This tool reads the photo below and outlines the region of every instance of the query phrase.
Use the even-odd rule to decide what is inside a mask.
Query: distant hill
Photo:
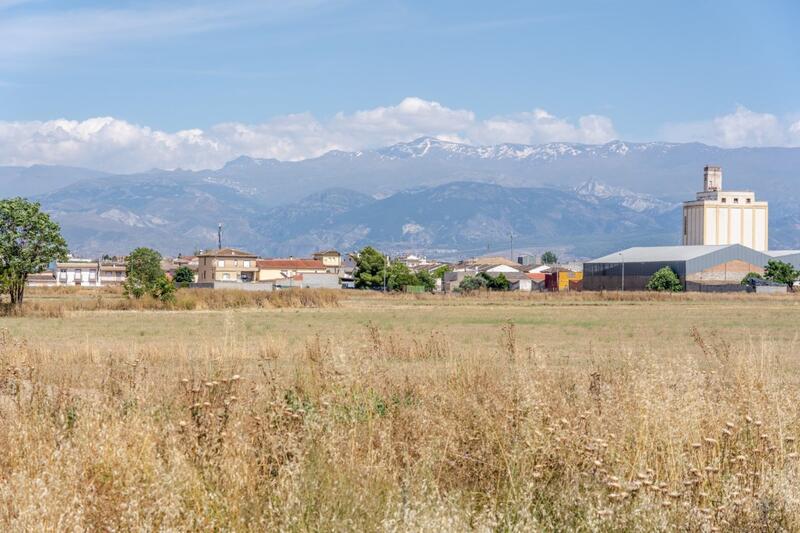
[[[64,167],[0,167],[0,194],[34,196],[61,221],[72,248],[81,253],[124,252],[137,245],[154,246],[169,254],[215,244],[217,222],[225,224],[225,241],[264,254],[298,255],[333,246],[347,250],[368,243],[399,251],[410,250],[453,257],[506,249],[512,231],[517,247],[557,248],[577,257],[593,256],[630,244],[669,244],[678,242],[680,227],[679,201],[691,198],[702,183],[702,166],[710,163],[724,166],[726,188],[754,189],[759,197],[771,201],[771,247],[800,247],[800,203],[795,185],[800,177],[800,148],[759,148],[725,149],[698,144],[612,142],[602,145],[571,144],[472,146],[426,138],[374,150],[355,152],[331,152],[317,158],[294,162],[240,157],[213,171],[158,170],[122,176]]]

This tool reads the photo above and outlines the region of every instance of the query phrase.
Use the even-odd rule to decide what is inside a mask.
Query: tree
[[[550,265],[555,264],[559,261],[555,253],[551,251],[546,251],[541,257],[542,263],[545,264]]]
[[[791,291],[793,290],[794,284],[800,274],[791,264],[776,260],[769,260],[765,269],[764,277],[769,280],[779,283],[783,283],[787,285]]]
[[[356,261],[356,268],[354,272],[355,284],[356,288],[366,288],[379,289],[383,287],[384,279],[387,263],[386,257],[382,253],[370,246],[367,246],[359,252]]]
[[[510,287],[510,283],[503,273],[501,273],[496,276],[492,276],[484,272],[479,274],[479,277],[483,279],[485,283],[486,288],[490,290],[501,291],[507,291]]]
[[[481,276],[468,276],[468,275],[463,278],[458,287],[460,291],[466,292],[470,292],[481,289],[486,287],[486,280]]]
[[[172,281],[164,274],[162,273],[155,281],[150,289],[150,293],[152,297],[161,301],[170,303],[175,300],[175,296],[176,288]]]
[[[441,265],[435,269],[432,273],[432,275],[435,279],[439,279],[444,280],[444,273],[452,271],[451,265]]]
[[[140,298],[145,294],[154,292],[156,285],[164,274],[160,264],[161,260],[161,256],[157,251],[147,248],[141,247],[136,249],[129,255],[126,267],[126,280],[124,284],[124,292],[129,297]]]
[[[9,293],[12,306],[20,306],[23,301],[25,284],[29,275],[44,271],[51,262],[66,259],[68,252],[66,243],[61,234],[59,225],[50,219],[48,214],[42,212],[40,204],[18,198],[0,200],[0,289]]]
[[[754,272],[750,272],[741,280],[741,284],[747,286],[751,285],[751,280],[756,279],[763,279],[763,276],[761,274]]]
[[[435,290],[437,277],[436,277],[426,270],[422,269],[416,273],[416,285],[420,285],[424,287],[426,291],[431,292]]]
[[[682,284],[677,274],[669,267],[663,267],[653,274],[647,282],[646,289],[650,291],[669,292],[679,292],[683,290]]]
[[[194,282],[194,273],[189,267],[184,265],[177,268],[175,272],[173,280],[176,285],[180,287],[187,287],[189,284]]]
[[[391,291],[402,291],[406,286],[417,285],[417,279],[415,275],[408,267],[408,266],[398,261],[396,261],[389,266],[387,273],[387,288]]]

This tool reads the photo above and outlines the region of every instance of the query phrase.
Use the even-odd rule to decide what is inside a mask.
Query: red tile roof
[[[544,281],[546,277],[546,273],[527,273],[527,277],[535,281]]]
[[[261,269],[290,269],[294,270],[299,269],[314,269],[325,270],[325,267],[322,261],[310,259],[266,259],[256,261],[256,266]]]

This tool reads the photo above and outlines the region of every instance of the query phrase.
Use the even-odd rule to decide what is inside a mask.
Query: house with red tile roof
[[[322,274],[327,273],[327,268],[322,260],[312,259],[278,258],[272,259],[261,259],[255,262],[258,269],[258,281],[272,281],[290,279],[298,275],[307,274]]]

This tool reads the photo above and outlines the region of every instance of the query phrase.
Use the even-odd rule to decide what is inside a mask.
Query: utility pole
[[[218,249],[222,250],[222,223],[219,223],[218,228]]]
[[[512,262],[515,262],[514,257],[513,238],[513,232],[514,231],[510,232],[510,252],[511,258],[510,258]]]

